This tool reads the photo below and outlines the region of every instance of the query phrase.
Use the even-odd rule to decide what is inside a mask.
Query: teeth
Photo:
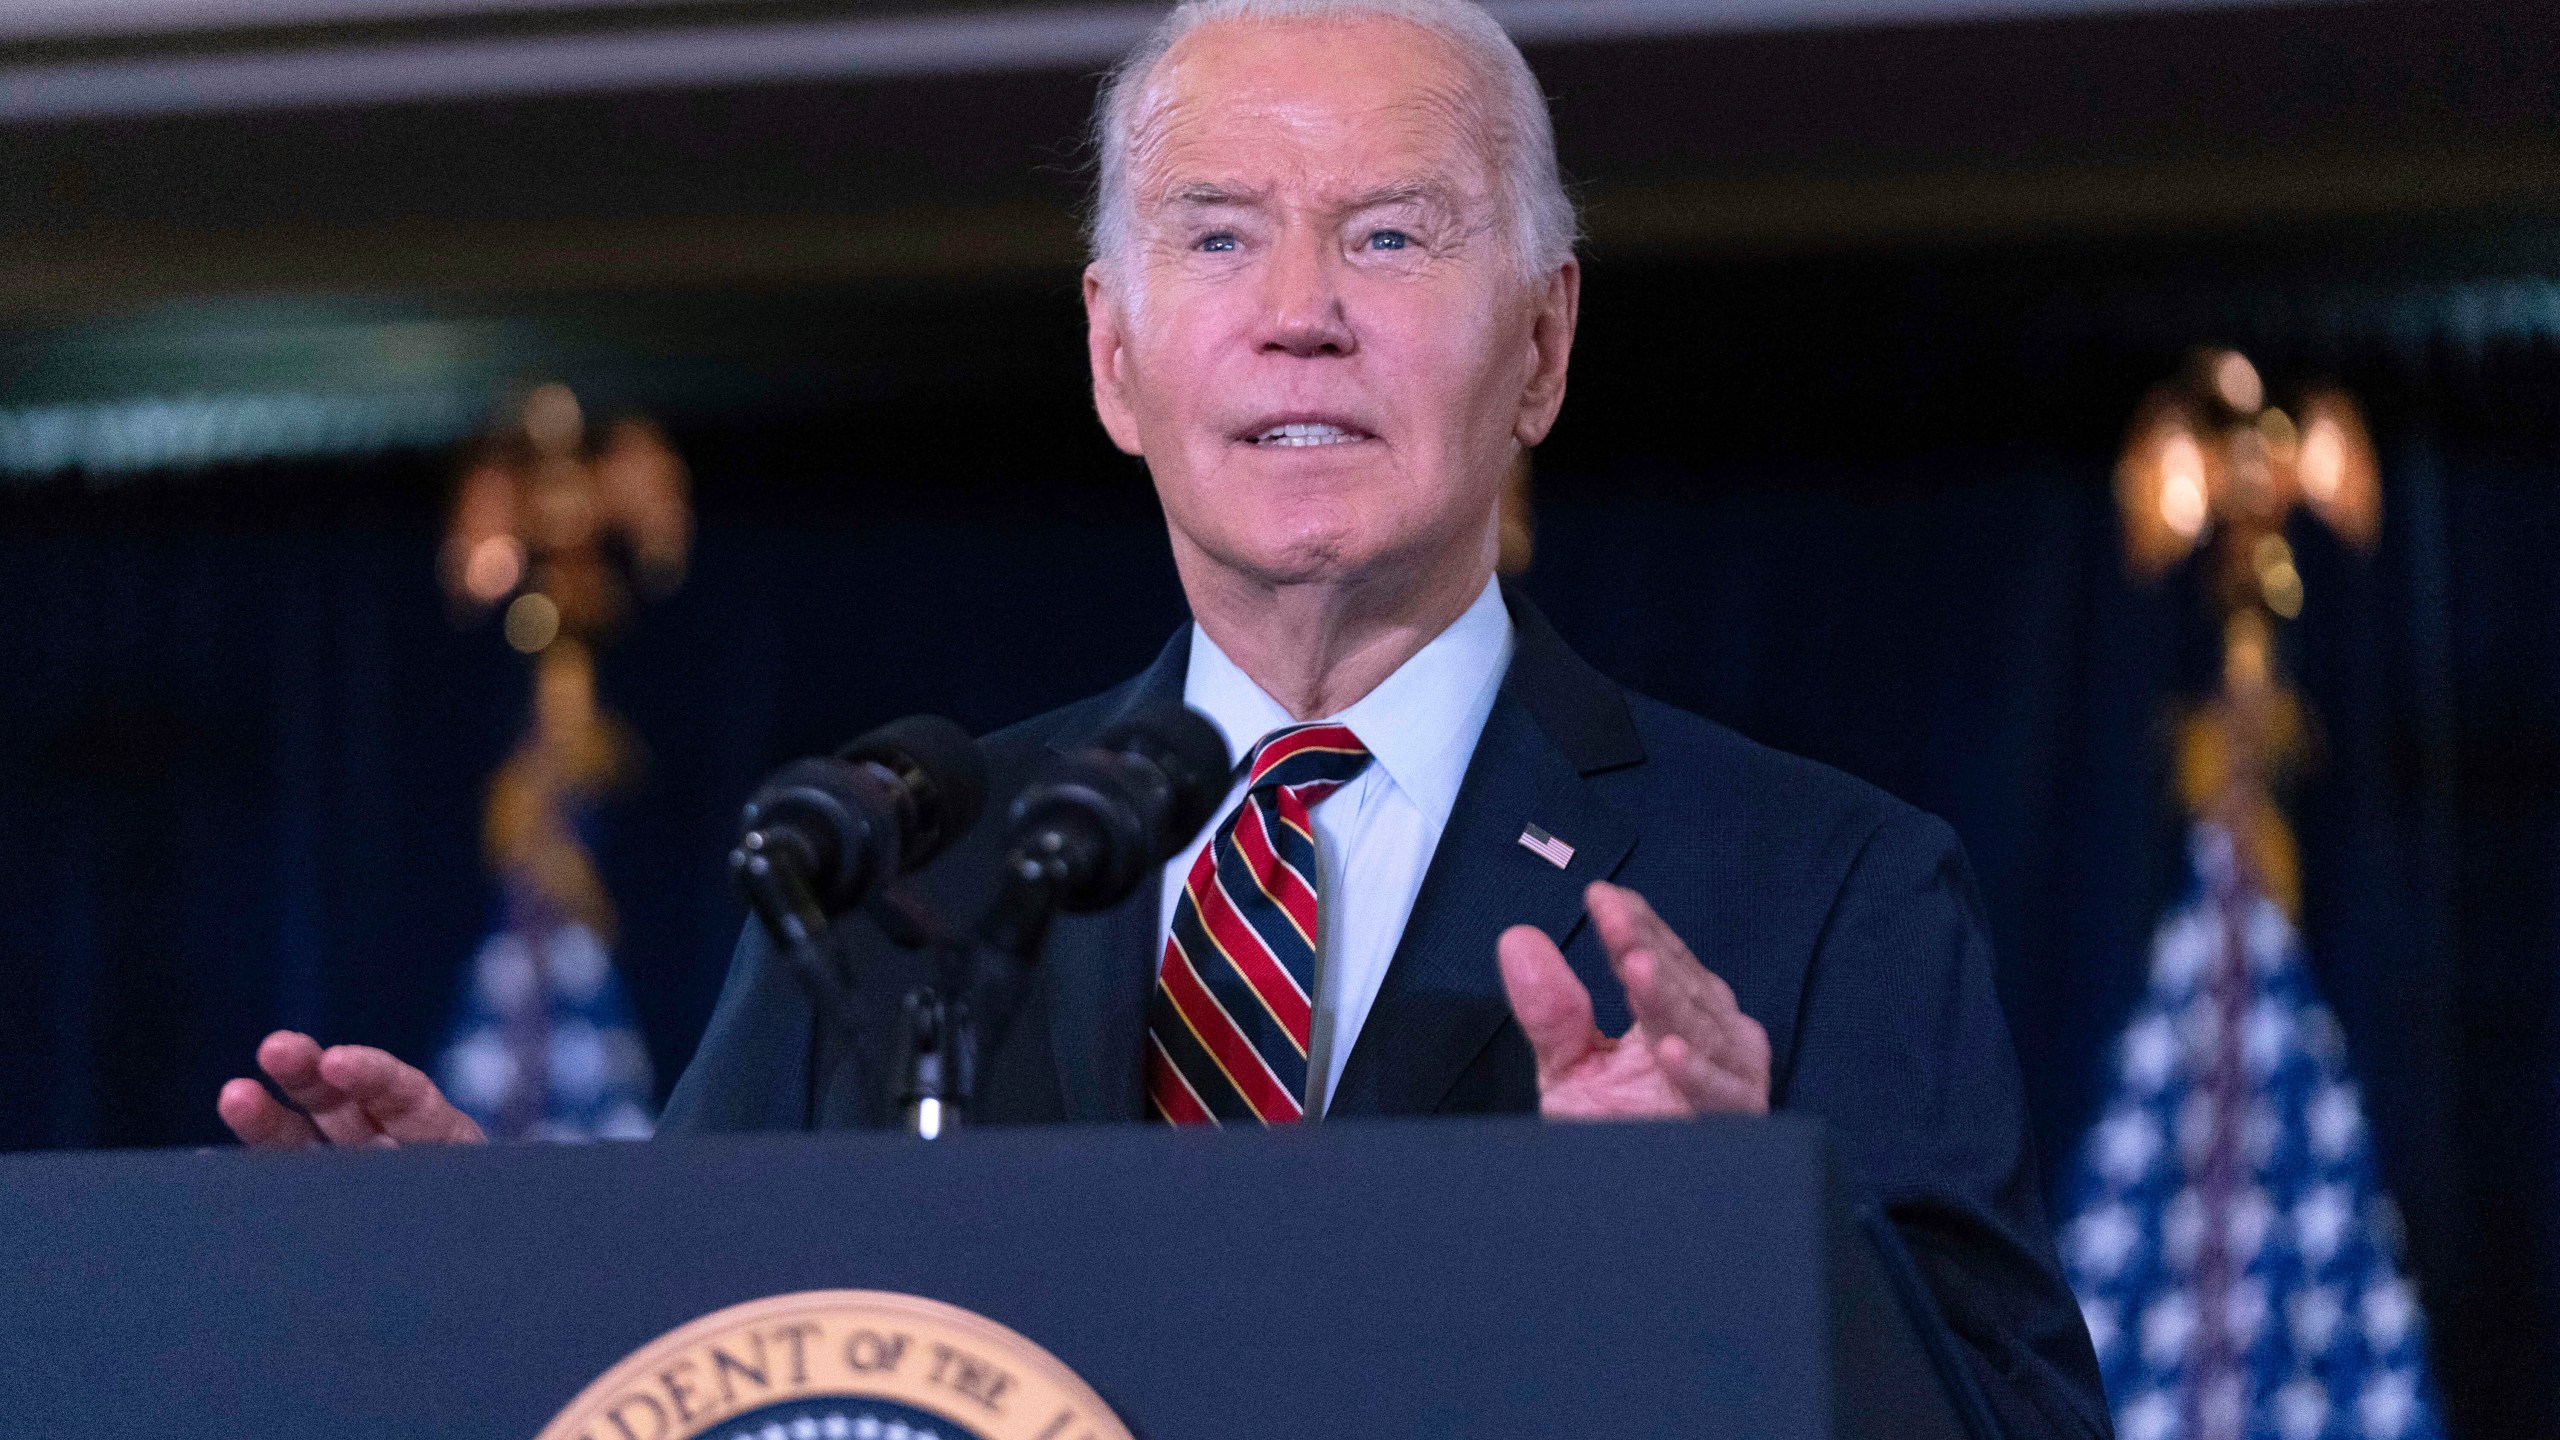
[[[1254,437],[1253,443],[1280,446],[1310,446],[1349,443],[1362,437],[1335,425],[1320,423],[1291,423],[1275,426]]]

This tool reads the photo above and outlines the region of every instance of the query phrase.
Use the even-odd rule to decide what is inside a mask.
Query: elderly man
[[[1100,181],[1084,293],[1095,404],[1112,439],[1150,468],[1194,619],[1134,681],[986,740],[998,795],[1138,699],[1178,696],[1213,719],[1245,762],[1221,817],[1136,898],[1055,930],[1037,991],[981,1080],[980,1119],[1284,1124],[1315,1117],[1537,1110],[1554,1117],[1673,1117],[1794,1107],[1826,1116],[1901,1228],[2012,1434],[2101,1434],[2095,1363],[2053,1256],[1971,879],[1947,828],[1864,785],[1622,690],[1581,663],[1529,604],[1495,583],[1497,488],[1508,464],[1546,435],[1562,403],[1581,280],[1544,100],[1508,37],[1467,0],[1193,0],[1115,73],[1099,104]],[[751,930],[665,1121],[667,1130],[800,1128],[860,1122],[878,1109],[876,1085]],[[258,1062],[295,1109],[244,1079],[222,1092],[223,1117],[250,1144],[392,1144],[479,1138],[419,1072],[380,1052],[273,1035]],[[988,823],[922,879],[953,913],[969,913],[994,857]],[[901,957],[850,921],[840,932],[888,997]]]

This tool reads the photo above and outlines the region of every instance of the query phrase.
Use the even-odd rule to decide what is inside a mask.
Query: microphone
[[[1109,908],[1131,893],[1147,872],[1179,852],[1215,812],[1230,786],[1230,759],[1221,733],[1208,719],[1176,702],[1140,707],[1104,732],[1090,748],[1062,757],[1016,800],[1011,810],[1007,881],[1039,882],[1062,911],[1084,913]]]
[[[977,743],[957,724],[937,716],[916,716],[890,723],[855,739],[832,757],[795,760],[774,773],[746,804],[732,868],[741,872],[759,857],[790,870],[825,914],[839,913],[859,905],[886,875],[919,869],[972,826],[983,808],[987,785],[986,763]]]
[[[977,744],[956,724],[940,717],[918,716],[893,722],[856,739],[832,757],[795,760],[772,774],[744,807],[741,837],[729,856],[730,873],[771,940],[819,1007],[850,1034],[858,1034],[860,1018],[851,1001],[852,978],[829,942],[828,917],[861,905],[887,876],[920,868],[972,827],[983,808],[987,785],[986,761]]]

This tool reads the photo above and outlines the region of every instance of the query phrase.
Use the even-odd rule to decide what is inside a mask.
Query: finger
[[[1738,999],[1725,979],[1699,965],[1689,988],[1690,1002],[1718,1026],[1728,1044],[1738,1043],[1745,1033],[1760,1034],[1760,1028],[1739,1005]],[[1765,1035],[1760,1044],[1765,1056]]]
[[[1625,986],[1637,1024],[1648,1033],[1655,1063],[1684,1099],[1704,1112],[1763,1113],[1768,1105],[1769,1050],[1765,1030],[1742,1010],[1730,985],[1705,967],[1638,893],[1618,886],[1594,886],[1588,901],[1605,942],[1612,933],[1626,948],[1612,950],[1612,964]]]
[[[1691,958],[1683,958],[1669,964],[1656,964],[1653,988],[1659,1031],[1688,1035],[1695,1042],[1715,1049],[1729,1044],[1734,1027],[1747,1019],[1728,983]]]
[[[1754,1071],[1733,1064],[1713,1062],[1679,1035],[1666,1035],[1652,1043],[1656,1065],[1694,1110],[1702,1114],[1765,1114],[1768,1103],[1765,1062]],[[1746,1017],[1743,1023],[1755,1031],[1759,1028]]]
[[[1586,889],[1586,904],[1613,968],[1627,992],[1634,1015],[1657,1034],[1697,1029],[1695,986],[1704,971],[1682,941],[1635,890],[1596,881]]]
[[[1772,1052],[1765,1027],[1747,1014],[1743,1014],[1731,1029],[1735,1060],[1729,1068],[1746,1078],[1755,1088],[1760,1109],[1765,1111],[1770,1101]]]
[[[1748,1086],[1765,1102],[1769,1051],[1763,1027],[1741,1010],[1729,986],[1720,978],[1700,968],[1684,999],[1676,1003],[1683,1019],[1676,1025],[1666,1025],[1660,1033],[1677,1036],[1698,1064],[1719,1077],[1733,1077]]]
[[[1629,1034],[1644,1036],[1651,1052],[1658,1052],[1665,1041],[1678,1040],[1678,1052],[1696,1064],[1724,1049],[1721,1027],[1714,1018],[1701,1012],[1665,974],[1675,967],[1666,966],[1649,950],[1634,950],[1619,958],[1617,965],[1635,1023]]]
[[[1533,1048],[1542,1087],[1608,1042],[1595,1025],[1591,998],[1550,937],[1535,927],[1520,924],[1503,932],[1497,943],[1497,958],[1506,992],[1514,1013]]]
[[[1629,950],[1644,949],[1695,964],[1695,959],[1679,936],[1663,921],[1639,892],[1603,881],[1595,881],[1585,889],[1586,906],[1605,947],[1613,956]]]
[[[1637,891],[1595,881],[1585,897],[1615,970],[1626,989],[1634,1016],[1656,1034],[1683,1034],[1695,1045],[1713,1050],[1723,1045],[1723,1032],[1743,1016],[1729,987],[1702,964]]]
[[[1586,892],[1586,902],[1613,968],[1626,992],[1634,1018],[1655,1034],[1697,1032],[1703,1023],[1690,989],[1700,967],[1676,936],[1652,912],[1636,892],[1596,881]]]
[[[278,1101],[255,1079],[237,1078],[225,1084],[217,1097],[217,1113],[242,1144],[255,1148],[288,1149],[307,1148],[321,1143],[321,1136],[307,1118]]]
[[[380,1131],[352,1098],[322,1076],[322,1050],[312,1038],[299,1032],[279,1031],[268,1036],[257,1053],[260,1066],[291,1103],[307,1115],[320,1134],[333,1144],[350,1145],[369,1143]]]
[[[477,1124],[451,1104],[422,1071],[377,1048],[350,1045],[333,1047],[321,1056],[321,1072],[326,1080],[352,1098],[383,1138],[393,1144],[469,1143],[485,1139]]]

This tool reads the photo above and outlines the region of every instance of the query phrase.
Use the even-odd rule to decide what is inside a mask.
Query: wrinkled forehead
[[[1207,24],[1179,40],[1149,75],[1131,130],[1130,169],[1137,205],[1145,212],[1198,187],[1247,192],[1299,192],[1305,199],[1366,193],[1393,186],[1423,186],[1463,200],[1487,198],[1494,189],[1496,147],[1487,85],[1449,40],[1419,25],[1382,16],[1348,20],[1231,20]]]

